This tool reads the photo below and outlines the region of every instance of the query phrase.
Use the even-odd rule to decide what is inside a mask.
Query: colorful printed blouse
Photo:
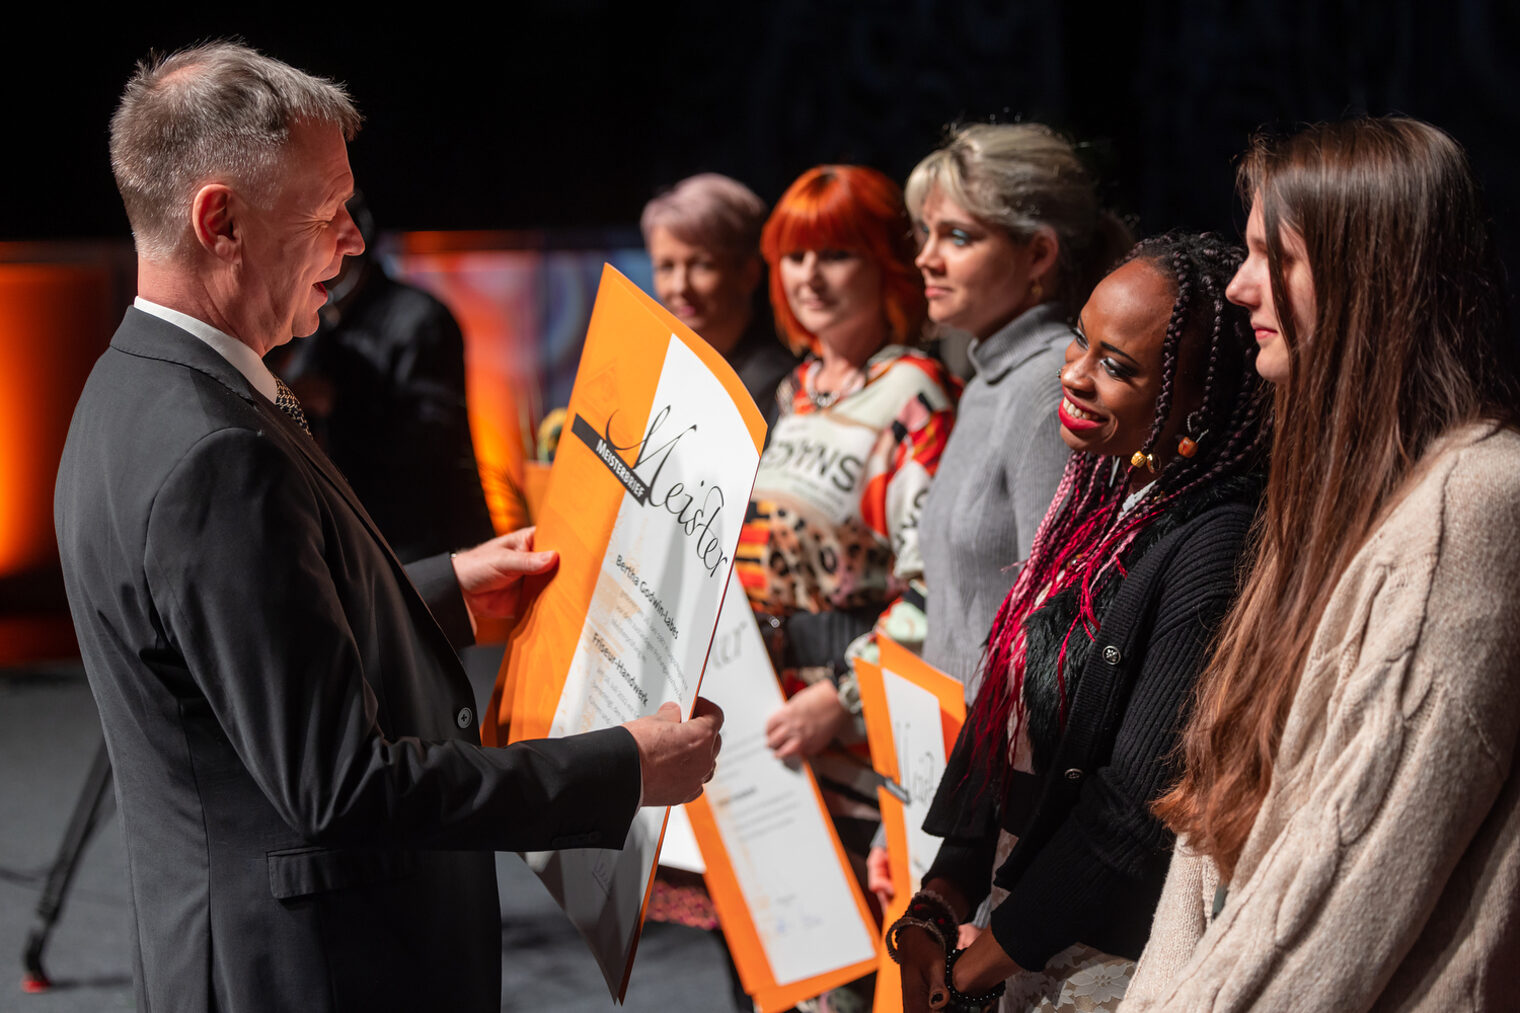
[[[783,407],[761,460],[735,564],[753,607],[775,615],[887,605],[923,573],[917,528],[924,498],[954,422],[958,384],[938,361],[905,347],[890,345],[870,357],[858,381],[830,395],[818,395],[815,384],[822,362],[807,360],[782,383],[777,397]]]

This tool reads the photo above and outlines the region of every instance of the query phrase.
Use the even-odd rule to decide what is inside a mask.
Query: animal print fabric
[[[814,385],[821,363],[815,359],[800,365],[777,393],[783,407],[760,465],[735,564],[754,608],[775,615],[877,606],[884,610],[922,570],[917,527],[923,501],[953,424],[958,385],[938,361],[899,346],[889,346],[871,358],[857,383],[826,398],[818,394]]]

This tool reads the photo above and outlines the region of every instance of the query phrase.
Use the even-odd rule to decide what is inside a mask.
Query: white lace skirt
[[[1083,944],[1075,944],[1053,957],[1042,971],[1021,973],[1007,979],[1007,989],[1000,1005],[1000,1013],[1025,1013],[1029,1011],[1059,1011],[1063,1013],[1091,1013],[1115,1011],[1123,997],[1135,967],[1135,960],[1104,954]]]

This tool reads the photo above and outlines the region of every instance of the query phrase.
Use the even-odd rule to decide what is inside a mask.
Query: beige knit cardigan
[[[1325,1010],[1520,1010],[1520,778],[1511,778],[1520,727],[1520,433],[1486,424],[1454,431],[1431,451],[1405,495],[1342,575],[1314,637],[1305,671],[1289,714],[1268,793],[1244,849],[1223,910],[1210,921],[1217,876],[1213,861],[1179,852],[1172,864],[1148,945],[1121,1009],[1126,1011]]]

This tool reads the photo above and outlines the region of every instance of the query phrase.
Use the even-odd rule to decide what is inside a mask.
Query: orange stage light
[[[75,401],[93,363],[109,339],[111,272],[107,266],[56,264],[0,263],[0,577],[54,565],[57,553],[51,514],[52,491],[57,467]]]

